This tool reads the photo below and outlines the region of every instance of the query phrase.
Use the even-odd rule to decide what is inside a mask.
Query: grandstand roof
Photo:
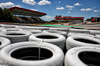
[[[56,18],[85,18],[83,17],[53,17]]]
[[[40,17],[46,15],[46,13],[38,12],[39,11],[29,10],[24,8],[18,7],[13,7],[8,9],[12,12],[13,15],[20,15],[29,16],[33,16]]]

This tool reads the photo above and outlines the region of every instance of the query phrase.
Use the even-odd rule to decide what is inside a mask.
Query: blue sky
[[[93,17],[96,17],[100,15],[100,0],[0,0],[0,7],[5,8],[9,8],[15,6],[16,6],[32,10],[35,10],[40,12],[47,13],[47,15],[42,17],[42,19],[49,21],[49,20],[53,20],[56,15],[68,16],[77,17],[85,17],[85,19]]]

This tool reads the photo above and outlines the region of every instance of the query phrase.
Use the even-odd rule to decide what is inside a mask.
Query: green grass
[[[73,26],[67,25],[69,26],[63,25],[53,25],[49,24],[45,24],[40,26],[48,26],[59,27],[86,27],[84,26]]]

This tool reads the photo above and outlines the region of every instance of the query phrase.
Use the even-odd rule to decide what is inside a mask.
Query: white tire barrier
[[[25,26],[19,26],[15,28],[20,28],[24,30],[49,30],[49,27],[39,27],[33,26],[35,27],[27,26],[23,27]]]
[[[9,31],[5,33],[0,33],[1,38],[2,37],[5,37],[9,39],[10,39],[11,43],[20,42],[24,41],[28,41],[28,39],[31,34],[30,32],[26,31]]]
[[[0,53],[0,56],[3,61],[3,63],[8,65],[11,66],[42,66],[40,65],[45,66],[61,66],[63,65],[64,55],[61,49],[58,47],[49,43],[44,43],[43,41],[40,45],[40,42],[21,42],[17,43],[14,44],[10,45],[9,45],[2,49]],[[41,47],[40,49],[40,53],[41,53],[39,57],[39,47]]]
[[[70,28],[69,31],[69,32],[80,33],[88,33],[89,35],[90,31],[91,30],[81,29],[74,29]]]
[[[0,37],[0,50],[4,47],[10,44],[11,43],[9,39],[2,37]],[[3,63],[0,57],[0,66],[4,64]]]
[[[37,33],[39,34],[34,34],[29,37],[29,41],[38,41],[43,40],[43,42],[46,42],[54,44],[58,46],[62,49],[64,49],[65,43],[65,37],[63,35],[51,33]]]
[[[100,47],[100,40],[96,39],[97,38],[87,37],[89,36],[76,35],[77,36],[72,36],[67,38],[66,43],[66,48],[69,49],[74,47],[83,46],[89,46]]]
[[[1,27],[8,28],[15,28],[17,26],[15,25],[1,25]]]
[[[0,50],[4,47],[10,44],[11,43],[9,39],[2,37],[0,37]]]
[[[91,37],[96,37],[94,35],[83,33],[79,33],[69,32],[67,36],[68,37],[78,35],[88,36]]]
[[[54,27],[56,28],[51,27],[51,28],[48,29],[50,30],[54,30],[63,31],[68,32],[69,30],[69,28],[58,28]]]
[[[11,28],[4,28],[8,31],[18,31],[23,29]]]
[[[0,33],[6,33],[8,31],[6,29],[2,28],[0,28]]]
[[[97,35],[95,34],[100,34],[100,30],[90,30],[90,34]]]
[[[96,38],[100,40],[100,35],[95,35],[95,39]]]
[[[65,56],[65,61],[64,62],[65,66],[100,66],[100,48],[94,47],[75,47],[77,48],[73,48],[68,51]]]
[[[28,30],[33,34],[42,33],[42,30]]]
[[[65,37],[67,37],[67,33],[63,31],[51,30],[45,30],[42,32],[53,33],[57,33],[63,35]]]

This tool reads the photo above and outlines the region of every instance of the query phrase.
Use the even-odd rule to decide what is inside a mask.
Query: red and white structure
[[[85,17],[77,17],[65,16],[62,17],[61,15],[59,16],[56,15],[54,18],[55,18],[55,20],[62,22],[83,22],[84,18]]]

